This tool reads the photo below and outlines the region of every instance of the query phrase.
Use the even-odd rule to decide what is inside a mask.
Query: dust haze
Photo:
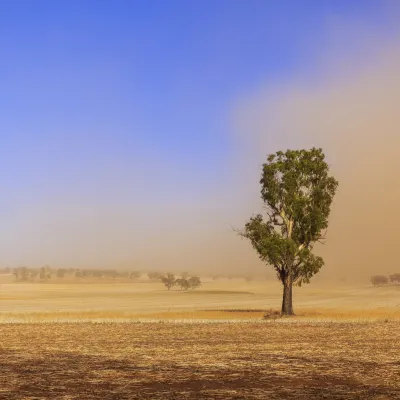
[[[205,193],[184,195],[185,187],[177,188],[169,200],[157,199],[151,204],[138,206],[133,203],[116,204],[104,203],[100,197],[89,202],[71,201],[66,198],[43,205],[32,204],[2,230],[2,262],[11,266],[51,264],[56,267],[126,267],[144,270],[247,272],[263,274],[268,272],[249,245],[232,231],[232,227],[241,228],[250,215],[260,211],[259,184],[260,167],[269,153],[288,148],[322,147],[340,184],[331,215],[327,245],[317,248],[327,263],[317,279],[343,278],[364,281],[373,273],[391,273],[399,270],[397,255],[398,229],[400,218],[397,208],[400,201],[400,159],[397,154],[400,147],[400,39],[382,44],[381,39],[373,40],[360,32],[357,43],[367,40],[359,54],[350,56],[351,46],[336,59],[338,42],[344,46],[347,36],[333,42],[323,51],[326,56],[317,61],[318,78],[313,81],[294,77],[292,82],[261,85],[257,90],[234,99],[229,118],[231,122],[233,150],[227,167],[231,172],[230,180],[215,185]],[[157,172],[153,172],[148,180],[157,179]],[[147,187],[140,187],[139,192],[147,191]]]
[[[326,264],[320,277],[335,277],[364,281],[373,273],[392,273],[400,268],[397,255],[398,231],[400,217],[397,211],[400,200],[400,159],[397,152],[400,147],[400,40],[390,45],[368,42],[374,50],[361,60],[347,60],[325,67],[330,72],[316,85],[308,85],[303,82],[293,82],[283,90],[261,90],[242,104],[238,111],[241,140],[248,145],[248,151],[254,159],[263,160],[263,152],[273,152],[279,149],[323,147],[332,171],[340,184],[334,203],[328,231],[328,240],[325,246],[320,246],[317,251],[324,256]]]

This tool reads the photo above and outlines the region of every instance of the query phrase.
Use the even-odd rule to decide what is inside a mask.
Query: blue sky
[[[232,179],[231,162],[240,153],[241,145],[231,133],[232,110],[236,101],[261,85],[283,83],[299,76],[307,80],[313,80],[316,59],[322,57],[330,20],[361,21],[377,32],[388,34],[388,3],[384,1],[358,0],[192,1],[22,1],[15,0],[0,2],[0,139],[1,214],[7,230],[24,218],[32,207],[63,209],[68,202],[80,205],[83,210],[93,204],[109,207],[156,207],[161,204],[200,204],[220,189],[228,186]]]

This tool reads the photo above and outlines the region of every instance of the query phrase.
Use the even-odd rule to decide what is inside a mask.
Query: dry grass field
[[[278,308],[281,296],[279,283],[232,281],[205,282],[202,288],[193,292],[167,291],[159,283],[81,284],[3,284],[0,293],[1,372],[0,377],[0,399],[291,399],[400,399],[400,287],[336,286],[313,284],[295,290],[295,318],[262,321],[263,309]]]
[[[199,290],[184,292],[176,290],[167,291],[161,283],[150,283],[145,281],[133,283],[82,283],[78,284],[66,283],[9,283],[0,285],[0,321],[25,321],[60,320],[64,321],[88,319],[105,320],[170,319],[260,319],[264,312],[226,312],[230,310],[250,310],[279,309],[281,301],[281,284],[276,281],[247,282],[239,280],[205,281]],[[400,321],[400,286],[373,287],[368,284],[360,285],[331,285],[313,283],[294,290],[295,319],[306,320],[344,320],[355,321],[391,319]]]
[[[316,323],[294,324],[264,323],[187,323],[123,323],[5,324],[1,326],[2,343],[1,352],[0,399],[17,399],[393,399],[400,398],[400,364],[399,355],[400,331],[398,323]]]

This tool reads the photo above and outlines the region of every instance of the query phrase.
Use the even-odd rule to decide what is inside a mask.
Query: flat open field
[[[141,323],[1,324],[1,348],[0,399],[219,399],[400,399],[400,327],[398,323],[273,323],[198,323]]]
[[[81,284],[3,284],[0,293],[0,364],[0,399],[272,399],[400,399],[400,287],[334,286],[315,284],[295,289],[295,310],[298,315],[294,318],[263,321],[260,309],[279,308],[281,289],[279,283],[232,281],[205,282],[202,288],[193,292],[167,291],[159,283]]]
[[[281,302],[281,285],[277,282],[253,282],[247,283],[243,280],[204,281],[202,288],[184,293],[178,290],[167,291],[161,283],[138,282],[134,283],[102,283],[58,284],[50,283],[2,284],[0,291],[0,320],[28,320],[33,321],[46,319],[50,320],[93,319],[136,319],[140,318],[163,319],[173,318],[220,319],[260,319],[264,313],[225,312],[220,310],[279,309]],[[294,290],[294,306],[296,314],[303,319],[329,319],[344,318],[349,320],[394,319],[400,320],[400,285],[374,288],[367,284],[358,286],[334,286],[313,283]]]

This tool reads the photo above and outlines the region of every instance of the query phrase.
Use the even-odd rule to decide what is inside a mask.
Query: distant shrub
[[[181,290],[188,290],[190,286],[188,279],[184,278],[180,278],[176,280],[176,285],[180,287]]]
[[[40,280],[45,281],[49,279],[51,279],[51,272],[50,267],[46,266],[44,266],[40,268],[39,277]]]
[[[56,274],[57,278],[64,278],[65,275],[67,271],[65,269],[61,268],[58,269]]]
[[[389,278],[390,282],[393,283],[399,284],[400,282],[400,273],[396,273],[389,276]]]
[[[29,279],[32,283],[39,274],[39,271],[35,269],[31,269],[33,270],[30,270],[29,275]]]
[[[14,269],[14,272],[13,272],[15,276],[17,281],[28,281],[30,276],[28,268],[24,266],[20,267],[18,267]]]
[[[176,280],[175,284],[180,287],[180,289],[185,291],[191,289],[193,290],[201,286],[201,281],[199,277],[195,276],[188,278],[182,277]]]
[[[254,280],[254,277],[250,275],[248,275],[244,277],[245,281],[248,283]]]
[[[388,277],[380,275],[376,275],[371,277],[371,282],[373,285],[374,286],[380,286],[388,284],[389,280]]]
[[[129,278],[133,280],[139,279],[141,277],[141,273],[138,271],[133,271],[129,274]]]
[[[263,316],[263,319],[266,320],[275,320],[279,318],[281,318],[281,312],[277,310],[269,309],[268,311],[267,309]]]
[[[188,280],[189,288],[193,290],[201,286],[201,281],[199,277],[195,276],[188,278]]]
[[[176,283],[176,279],[174,275],[170,273],[169,273],[164,276],[161,277],[161,280],[167,289],[170,290]]]

